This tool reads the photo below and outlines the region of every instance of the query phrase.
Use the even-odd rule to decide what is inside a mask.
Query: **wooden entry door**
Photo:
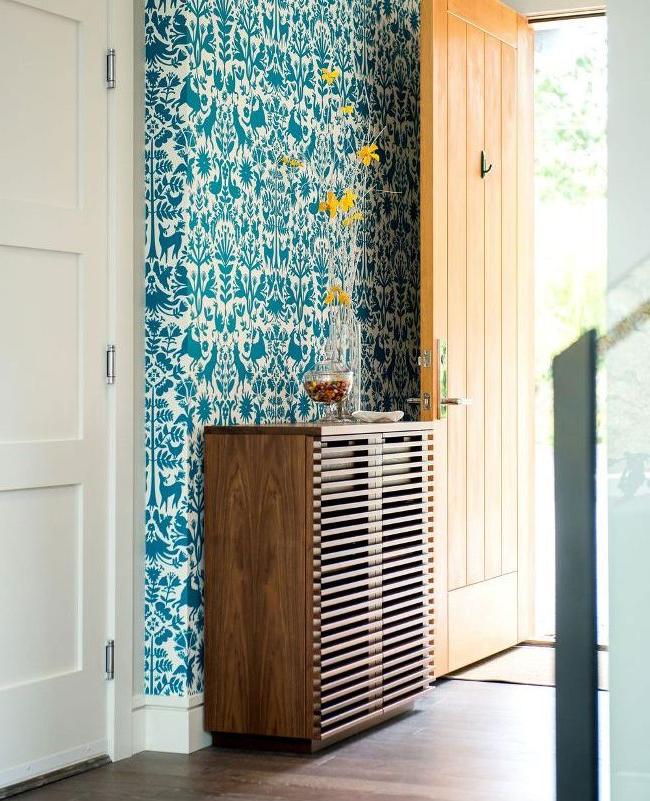
[[[423,353],[421,379],[422,418],[439,420],[436,437],[437,602],[436,617],[438,676],[514,645],[529,636],[530,602],[531,465],[532,329],[530,249],[532,174],[532,32],[524,19],[495,0],[427,0],[422,9],[422,180],[421,345]],[[440,382],[446,343],[447,382]]]

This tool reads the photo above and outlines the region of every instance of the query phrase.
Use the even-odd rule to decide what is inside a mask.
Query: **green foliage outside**
[[[536,31],[535,112],[535,154],[536,227],[535,304],[536,428],[538,443],[552,443],[552,409],[551,372],[552,358],[592,326],[603,331],[605,319],[607,153],[606,148],[606,28],[604,18],[565,23]]]

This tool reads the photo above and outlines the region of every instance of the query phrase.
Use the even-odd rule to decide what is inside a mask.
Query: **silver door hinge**
[[[432,361],[432,354],[430,350],[424,350],[418,358],[418,366],[422,368],[427,368],[431,367]]]
[[[105,649],[105,680],[114,680],[114,659],[115,645],[114,640],[106,640]]]
[[[108,89],[114,89],[116,86],[116,52],[114,48],[110,48],[107,52],[106,57],[106,83]]]
[[[114,384],[116,375],[115,372],[115,345],[108,345],[106,352],[106,384]]]

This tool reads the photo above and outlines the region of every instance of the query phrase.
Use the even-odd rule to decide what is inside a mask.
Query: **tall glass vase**
[[[354,313],[349,312],[346,328],[347,362],[354,376],[353,385],[352,389],[345,402],[345,410],[348,416],[361,409],[362,369],[362,349],[361,326]]]
[[[354,374],[349,365],[348,359],[349,349],[348,343],[349,337],[346,309],[338,305],[329,308],[328,334],[325,344],[324,358],[317,363],[315,367],[304,375],[304,387],[307,394],[314,402],[325,405],[326,411],[321,423],[343,423],[354,422],[347,411],[346,402],[354,384]]]

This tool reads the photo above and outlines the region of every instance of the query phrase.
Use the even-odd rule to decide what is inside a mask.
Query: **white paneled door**
[[[107,630],[107,391],[103,366],[107,329],[107,108],[105,77],[106,0],[0,0],[0,787],[107,752],[104,647]]]

